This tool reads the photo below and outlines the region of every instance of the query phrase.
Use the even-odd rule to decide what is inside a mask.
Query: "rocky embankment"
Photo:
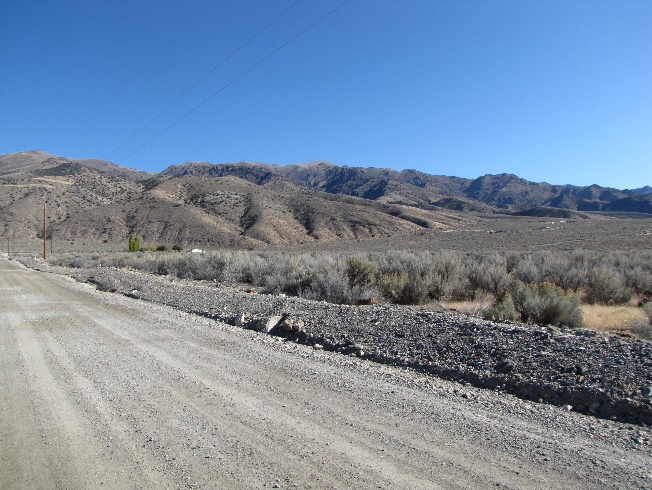
[[[652,343],[589,330],[535,326],[516,323],[495,323],[447,311],[434,312],[393,305],[348,306],[331,304],[291,297],[266,295],[211,283],[200,283],[110,268],[80,269],[51,268],[35,261],[25,261],[31,267],[69,275],[81,281],[91,282],[101,289],[124,294],[139,299],[168,305],[233,325],[254,329],[322,349],[412,369],[483,388],[504,391],[522,398],[556,405],[595,416],[652,425]]]

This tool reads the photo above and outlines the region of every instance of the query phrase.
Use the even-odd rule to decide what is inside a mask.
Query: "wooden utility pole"
[[[43,211],[43,252],[44,260],[47,260],[46,254],[47,252],[46,247],[47,249],[47,240],[46,235],[47,237],[46,222],[46,205],[44,202]]]

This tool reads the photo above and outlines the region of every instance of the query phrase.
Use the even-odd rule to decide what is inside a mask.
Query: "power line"
[[[216,65],[208,72],[193,84],[184,92],[146,123],[119,146],[112,151],[106,158],[107,160],[131,141],[137,136],[146,128],[155,121],[202,82],[234,56],[252,41],[267,29],[302,0],[296,0],[288,7],[252,36],[240,46]]]
[[[351,0],[345,0],[324,14],[312,23],[278,47],[262,58],[246,70],[216,91],[178,119],[155,135],[129,154],[118,163],[121,164],[143,148],[148,145],[170,129],[225,90],[260,65],[298,38],[350,1]]]

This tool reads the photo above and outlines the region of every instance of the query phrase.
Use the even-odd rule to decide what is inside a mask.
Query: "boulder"
[[[256,319],[252,324],[253,329],[261,332],[268,333],[270,332],[284,320],[284,315],[278,315],[276,316],[268,317]]]

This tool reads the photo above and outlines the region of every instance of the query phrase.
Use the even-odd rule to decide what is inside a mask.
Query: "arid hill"
[[[105,162],[67,159],[38,151],[0,156],[0,217],[1,235],[27,239],[42,236],[42,207],[47,202],[49,227],[48,235],[54,234],[59,241],[121,243],[132,233],[139,233],[146,242],[181,244],[185,247],[201,245],[251,247],[267,244],[298,243],[321,240],[332,241],[399,235],[425,228],[451,228],[466,220],[445,209],[427,210],[396,204],[392,205],[351,196],[330,194],[268,171],[262,166],[215,166],[188,164],[150,176]]]
[[[469,210],[504,213],[523,212],[536,207],[548,207],[579,211],[623,211],[652,213],[652,195],[643,188],[635,190],[620,190],[593,185],[586,187],[530,182],[511,174],[485,175],[476,179],[432,175],[410,169],[399,172],[391,169],[340,167],[328,162],[316,162],[305,164],[283,166],[242,162],[223,165],[193,162],[170,167],[161,173],[170,176],[192,175],[199,176],[234,175],[258,182],[268,180],[275,176],[280,176],[311,188],[333,194],[343,194],[386,203],[397,203],[420,207],[433,206],[458,210]]]
[[[42,236],[42,207],[47,204],[49,222],[48,235],[54,234],[60,241],[94,243],[123,243],[129,234],[138,233],[149,243],[181,244],[185,247],[206,245],[215,246],[255,247],[267,244],[292,244],[399,236],[425,229],[452,229],[469,226],[478,219],[477,213],[494,214],[517,214],[527,216],[573,217],[587,211],[652,213],[652,194],[591,186],[587,187],[533,183],[510,174],[488,175],[474,179],[431,175],[413,170],[396,171],[389,169],[340,167],[326,161],[284,166],[242,162],[218,165],[202,162],[191,162],[170,167],[156,174],[125,168],[104,160],[68,158],[37,150],[0,156],[0,235],[29,239]]]

